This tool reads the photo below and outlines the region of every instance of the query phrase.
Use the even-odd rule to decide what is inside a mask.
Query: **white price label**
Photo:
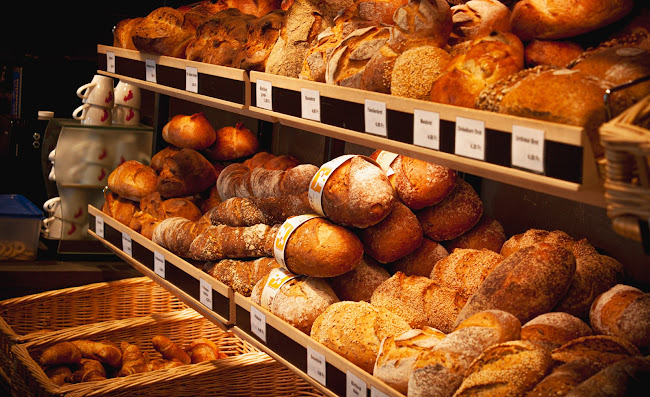
[[[154,59],[146,59],[145,62],[145,77],[147,82],[156,83],[157,83],[156,67],[156,63]]]
[[[251,328],[252,333],[261,339],[265,343],[267,342],[266,337],[266,319],[264,314],[260,310],[253,306],[251,306],[250,316]]]
[[[414,118],[414,132],[413,141],[415,145],[425,147],[436,150],[439,150],[440,146],[440,139],[439,135],[440,123],[440,118],[439,113],[415,109],[414,110],[413,116]]]
[[[456,117],[455,144],[455,154],[480,160],[485,160],[485,126],[483,121],[460,117]]]
[[[116,73],[115,54],[111,51],[107,51],[106,55],[107,63],[107,72],[114,73]]]
[[[347,371],[346,376],[346,397],[366,397],[367,393],[367,386],[365,382],[355,375],[349,371]]]
[[[124,232],[122,232],[122,251],[128,255],[132,257],[133,254],[132,249],[132,241],[131,237],[128,233]]]
[[[159,252],[155,251],[154,254],[154,272],[160,277],[164,279],[165,277],[165,259],[163,254]]]
[[[326,387],[326,363],[325,356],[321,353],[318,352],[311,347],[307,347],[307,373],[310,377],[314,379]]]
[[[303,118],[320,122],[321,121],[320,112],[320,95],[319,91],[310,89],[302,88],[301,91],[301,102],[302,118]]]
[[[540,173],[544,173],[544,160],[545,134],[543,130],[535,129],[521,126],[513,125],[512,130],[512,148],[511,157],[513,166],[524,168]]]
[[[201,304],[202,304],[211,310],[213,309],[212,298],[212,292],[213,290],[211,285],[207,281],[202,278],[201,277],[199,281],[200,285],[199,298]]]
[[[256,103],[257,107],[269,110],[273,110],[272,101],[272,86],[271,82],[263,80],[256,80]]]
[[[382,136],[387,136],[387,128],[386,105],[384,102],[377,101],[366,99],[364,105],[364,112],[365,130],[366,132]]]
[[[99,216],[95,218],[95,234],[101,238],[104,238],[104,220],[103,218]]]
[[[198,71],[196,67],[186,67],[186,91],[192,92],[194,93],[198,93]]]
[[[387,397],[389,396],[385,393],[377,389],[373,386],[371,386],[371,397]]]

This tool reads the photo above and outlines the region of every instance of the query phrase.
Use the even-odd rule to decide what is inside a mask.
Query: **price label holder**
[[[185,70],[185,77],[186,75],[185,84],[185,90],[194,93],[198,93],[198,71],[196,67],[191,67],[187,66]]]
[[[364,114],[365,132],[385,137],[387,137],[387,128],[386,105],[384,102],[366,99],[364,103]]]
[[[149,58],[145,59],[145,78],[147,82],[156,83],[157,83],[156,67],[156,63],[154,59],[150,59]]]
[[[212,311],[213,309],[213,304],[212,295],[213,289],[211,285],[207,281],[200,277],[199,282],[199,297],[200,303]]]
[[[164,279],[165,279],[165,259],[163,254],[157,251],[154,251],[154,273],[160,277]]]
[[[346,373],[346,397],[367,397],[367,385],[364,381],[354,374],[348,370]]]
[[[107,72],[114,73],[116,73],[116,64],[115,53],[112,51],[107,51],[106,56],[107,68]]]
[[[270,81],[262,80],[256,80],[256,106],[263,109],[269,110],[273,110],[272,91],[272,84]]]
[[[132,258],[133,254],[133,249],[132,240],[131,236],[127,233],[126,232],[122,232],[122,251]]]
[[[413,116],[414,121],[413,132],[413,143],[416,145],[436,150],[440,150],[440,113],[414,109]]]
[[[307,374],[312,378],[317,381],[324,386],[326,386],[326,363],[325,356],[311,347],[307,347]]]
[[[545,135],[543,130],[525,127],[523,126],[513,125],[512,130],[512,135],[511,156],[512,166],[521,168],[542,174],[545,172],[544,164],[545,162]]]
[[[321,121],[320,94],[318,90],[314,90],[305,88],[301,88],[301,102],[302,118],[319,122]]]
[[[484,161],[485,159],[485,125],[483,121],[461,117],[456,117],[455,138],[455,154],[458,155]]]
[[[258,337],[265,343],[267,343],[266,318],[265,314],[255,307],[251,306],[250,316],[250,320],[251,332]]]
[[[102,217],[98,216],[96,217],[95,218],[95,231],[94,231],[101,239],[105,238],[104,235],[105,225],[104,220]]]

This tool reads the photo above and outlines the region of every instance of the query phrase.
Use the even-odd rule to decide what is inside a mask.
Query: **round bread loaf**
[[[535,39],[526,44],[524,53],[525,63],[526,67],[534,67],[540,65],[549,65],[557,67],[566,67],[572,61],[580,56],[584,50],[582,46],[575,42],[567,40],[539,40]]]
[[[560,230],[556,230],[550,231],[532,228],[534,229],[529,229],[525,232],[511,236],[503,245],[500,253],[504,256],[507,257],[519,250],[526,247],[542,242],[550,244],[559,245],[571,251],[576,258],[587,255],[596,254],[598,253],[585,239],[577,241],[566,233]]]
[[[393,20],[396,27],[410,38],[420,42],[424,41],[431,45],[439,47],[444,47],[449,39],[452,29],[452,14],[451,9],[447,1],[443,0],[417,0],[407,2],[396,10],[393,16]]]
[[[501,261],[487,276],[476,292],[469,299],[458,316],[457,324],[476,312],[488,309],[500,309],[511,313],[524,323],[541,314],[550,311],[567,291],[575,272],[575,258],[569,251],[562,247],[543,243],[523,249]]]
[[[393,336],[389,336],[382,341],[372,374],[406,396],[408,389],[408,380],[412,371],[412,367],[418,357],[422,352],[430,349],[442,339],[446,336],[443,332],[431,327],[424,327],[420,329],[412,329],[400,334]]]
[[[396,59],[392,70],[391,77],[390,94],[397,96],[425,100],[430,100],[432,85],[452,59],[451,55],[442,48],[431,45],[422,45],[402,52]]]
[[[201,112],[190,115],[185,115],[181,114],[173,116],[171,120],[163,126],[162,132],[162,136],[165,141],[171,145],[181,148],[187,148],[197,150],[205,149],[214,143],[216,138],[216,132],[214,128],[205,116],[204,112]]]
[[[337,297],[325,280],[319,278],[309,277],[299,277],[288,281],[281,286],[275,294],[268,310],[294,327],[303,332],[309,335],[313,324],[317,317],[321,314],[332,304],[339,301]],[[269,272],[256,283],[251,293],[251,300],[258,305],[261,304],[262,295],[264,287],[268,280]]]
[[[517,317],[507,312],[500,310],[485,310],[476,313],[461,322],[453,331],[457,331],[463,328],[472,327],[482,327],[491,329],[496,331],[496,338],[494,343],[499,343],[507,341],[520,339],[521,335],[522,327],[521,323]]]
[[[163,6],[155,9],[145,17],[137,25],[132,36],[133,43],[136,49],[144,53],[181,58],[185,58],[185,50],[188,43],[194,36],[195,32],[195,28],[189,24],[184,24],[184,12],[171,7]]]
[[[184,148],[165,159],[163,167],[159,174],[156,186],[156,190],[165,198],[182,197],[191,196],[206,191],[216,183],[217,179],[217,175],[215,169],[209,161],[197,151],[192,149]]]
[[[457,179],[456,185],[452,191],[447,197],[437,204],[425,208],[417,212],[416,215],[422,226],[425,235],[435,241],[440,241],[451,240],[463,234],[475,226],[480,219],[483,213],[483,204],[480,198],[472,186],[463,180]]]
[[[311,331],[311,338],[324,345],[367,372],[372,373],[382,340],[387,337],[403,333],[411,328],[406,321],[397,315],[385,309],[373,305],[364,301],[355,302],[349,301],[342,301],[331,304],[314,322]]]
[[[540,315],[532,319],[523,325],[521,331],[521,339],[537,342],[544,342],[559,347],[574,339],[585,336],[593,335],[593,332],[589,325],[579,318],[564,312],[549,312]]]
[[[217,130],[215,138],[210,146],[206,147],[202,152],[209,160],[216,161],[226,161],[233,160],[244,157],[250,156],[257,152],[259,145],[257,138],[241,121],[234,126],[226,126]]]
[[[423,237],[422,242],[419,247],[409,254],[388,265],[389,273],[394,274],[399,271],[408,276],[417,276],[428,277],[436,263],[441,259],[449,255],[448,251],[440,244],[432,240],[427,237]]]
[[[169,145],[162,149],[152,156],[151,160],[150,165],[155,171],[158,175],[162,171],[164,164],[166,158],[170,157],[181,150],[181,148],[171,145]]]
[[[110,191],[104,191],[104,202],[102,206],[102,212],[113,218],[120,223],[128,226],[130,224],[135,213],[139,210],[138,203],[132,200],[121,197],[117,193]]]
[[[330,285],[340,300],[357,301],[365,301],[370,302],[372,294],[377,287],[385,281],[390,278],[390,274],[373,259],[365,255],[357,267],[339,276],[334,277],[327,279]]]
[[[257,282],[269,273],[271,269],[281,267],[274,258],[264,257],[250,260],[244,260],[226,259],[215,262],[210,261],[205,263],[204,269],[208,274],[231,288],[236,292],[248,297],[250,297]]]
[[[434,282],[427,277],[411,276],[406,276],[402,273],[398,272],[377,287],[372,294],[370,302],[373,306],[386,309],[394,313],[404,319],[409,324],[411,328],[421,328],[425,326],[431,326],[427,315],[425,303],[426,291]]]
[[[392,25],[393,23],[393,15],[397,9],[407,3],[409,0],[360,0],[355,3],[357,9],[357,13],[359,17],[365,20],[373,22],[377,24]]]
[[[598,372],[573,388],[567,396],[577,397],[598,396],[621,396],[642,395],[646,394],[650,383],[650,359],[646,357],[630,357],[612,364]]]
[[[432,282],[424,292],[424,306],[429,325],[442,331],[448,333],[452,331],[459,313],[463,307],[464,301],[457,291],[453,289],[438,285]]]
[[[262,167],[271,160],[276,158],[277,156],[271,153],[265,151],[261,151],[256,153],[251,157],[243,161],[243,165],[247,166],[251,170],[258,167]]]
[[[510,9],[500,1],[496,0],[471,0],[451,7],[453,26],[449,41],[449,45],[454,45],[459,42],[476,39],[476,38],[488,35],[493,31],[500,31],[505,32],[510,31]]]
[[[529,392],[525,395],[529,397],[564,396],[576,386],[598,372],[598,369],[592,365],[587,361],[579,360],[562,364],[554,368],[551,373],[544,378]]]
[[[108,180],[108,188],[113,192],[123,198],[139,202],[144,197],[156,191],[157,189],[158,176],[153,168],[134,160],[129,160],[117,166],[109,175]]]
[[[383,220],[376,224],[363,229],[358,229],[358,234],[363,244],[365,253],[373,258],[377,261],[383,264],[393,262],[412,252],[421,245],[423,238],[423,232],[420,224],[417,218],[407,206],[398,201],[395,201],[391,212]]]
[[[271,170],[288,170],[295,167],[301,165],[298,159],[290,155],[279,155],[272,158],[265,162],[262,166],[263,168]]]
[[[266,62],[274,44],[278,39],[286,11],[281,9],[275,9],[262,16],[254,19],[248,22],[248,26],[247,39],[240,50],[234,56],[232,62],[232,67],[249,71],[264,71],[266,67]]]
[[[493,251],[499,253],[506,239],[505,232],[500,222],[489,216],[483,215],[477,224],[471,229],[462,235],[452,240],[443,243],[447,251],[451,252],[455,249],[459,248],[468,249],[488,249]]]
[[[632,356],[638,356],[642,354],[635,345],[625,339],[616,336],[600,335],[593,335],[576,338],[555,349],[550,354],[555,361],[563,363],[579,360],[585,360],[600,369],[607,367],[609,365]]]
[[[578,4],[571,0],[547,0],[542,2],[535,0],[523,0],[516,3],[512,11],[511,20],[511,30],[525,42],[535,38],[544,39],[560,39],[575,36],[586,33],[607,25],[622,18],[632,10],[634,4],[634,0],[582,1]]]
[[[645,352],[650,351],[650,295],[633,286],[622,284],[617,284],[596,298],[591,307],[589,316],[591,325],[596,333],[620,337],[629,341]]]

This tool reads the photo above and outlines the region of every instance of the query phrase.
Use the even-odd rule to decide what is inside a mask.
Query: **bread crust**
[[[180,114],[173,116],[171,120],[163,126],[162,133],[163,139],[168,143],[179,148],[187,148],[197,150],[205,149],[214,143],[216,138],[216,132],[214,128],[202,112],[190,115],[186,115]]]
[[[108,186],[111,191],[126,199],[139,202],[144,197],[156,191],[157,190],[158,176],[153,168],[134,160],[128,160],[117,167],[109,174],[108,181]]]

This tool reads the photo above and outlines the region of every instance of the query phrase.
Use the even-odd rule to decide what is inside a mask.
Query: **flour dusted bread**
[[[242,163],[232,163],[225,167],[218,176],[216,184],[222,202],[234,197],[270,197],[290,195],[298,195],[307,192],[312,178],[318,170],[317,166],[310,164],[302,164],[286,169],[268,169],[264,167],[256,167],[252,169]]]
[[[138,202],[144,197],[156,191],[157,189],[158,176],[154,170],[149,166],[134,160],[128,160],[117,167],[109,174],[108,181],[108,186],[111,191],[119,195],[120,197]]]
[[[241,69],[248,71],[264,71],[266,67],[266,62],[273,46],[279,37],[281,28],[287,11],[280,9],[275,9],[248,22],[248,27],[247,40],[235,55],[232,60],[232,66]]]
[[[450,37],[449,43],[453,45],[457,43],[469,40],[473,40],[479,37],[488,35],[493,31],[510,31],[510,9],[500,1],[496,0],[470,0],[451,7],[453,27]]]
[[[233,197],[218,204],[206,213],[213,224],[225,224],[231,226],[252,226],[259,223],[270,225],[282,223],[291,216],[306,214],[312,212],[307,196],[307,191],[300,195],[293,195],[269,197]]]
[[[403,333],[411,328],[405,320],[385,309],[376,307],[365,301],[354,302],[350,301],[340,301],[332,304],[314,321],[310,335],[313,339],[327,347],[367,372],[372,373],[382,340],[387,337]]]
[[[365,301],[370,302],[374,290],[385,281],[390,278],[390,274],[378,263],[370,257],[364,255],[358,266],[351,270],[341,275],[327,279],[328,282],[340,300],[359,301]]]
[[[197,150],[205,149],[214,143],[216,138],[216,132],[214,128],[202,112],[189,115],[180,114],[173,116],[171,120],[163,126],[162,132],[162,136],[165,141],[171,145],[181,148],[187,148]]]
[[[417,276],[428,277],[435,264],[440,260],[450,254],[444,246],[432,240],[427,237],[423,237],[422,241],[419,247],[409,254],[387,265],[391,275],[399,271],[409,276]]]
[[[471,229],[457,238],[443,243],[444,247],[451,252],[456,248],[473,249],[487,249],[499,253],[506,240],[505,230],[499,221],[491,217],[484,214],[477,224]]]
[[[225,259],[214,262],[207,262],[204,268],[206,273],[230,287],[236,292],[248,297],[250,296],[254,287],[260,279],[268,274],[270,270],[280,266],[274,258],[268,257],[262,257],[257,259],[247,260]]]
[[[410,0],[396,10],[392,17],[396,28],[409,37],[409,39],[421,44],[426,44],[439,47],[444,47],[448,40],[452,30],[452,11],[447,1],[441,0]]]
[[[589,325],[579,318],[564,312],[549,312],[540,315],[532,319],[523,325],[521,331],[521,339],[538,342],[544,342],[558,347],[574,339],[585,336],[593,335],[593,332]]]
[[[424,45],[412,48],[403,52],[398,56],[392,69],[391,78],[390,93],[395,96],[426,100],[430,98],[432,89],[432,85],[437,78],[442,74],[452,58],[450,54],[442,48],[431,45]]]
[[[190,258],[190,247],[195,238],[212,225],[204,217],[198,221],[194,221],[181,217],[170,217],[159,222],[153,231],[151,239],[153,242],[167,249],[171,252],[181,257]]]
[[[501,249],[500,253],[506,257],[523,248],[542,242],[562,246],[571,251],[576,258],[584,256],[598,253],[594,247],[586,240],[576,240],[565,232],[561,230],[554,230],[550,231],[541,229],[531,228],[522,233],[516,234],[512,236],[505,241]]]

